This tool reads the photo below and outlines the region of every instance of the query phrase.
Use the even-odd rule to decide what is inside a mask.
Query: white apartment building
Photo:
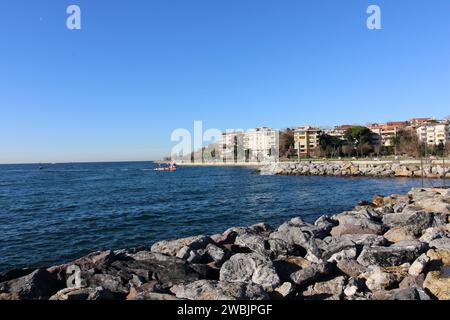
[[[270,128],[264,127],[253,129],[247,131],[244,135],[244,141],[245,161],[277,161],[278,159],[279,148],[278,147],[278,131]]]
[[[224,161],[237,161],[238,157],[242,151],[240,152],[241,149],[243,149],[244,132],[240,131],[230,132],[222,133],[222,137],[220,142],[219,142],[221,150],[220,154],[220,158]]]
[[[450,141],[450,125],[443,123],[436,124],[432,124],[426,125],[421,126],[416,129],[418,137],[420,141],[425,143],[430,146],[443,144],[444,145]]]

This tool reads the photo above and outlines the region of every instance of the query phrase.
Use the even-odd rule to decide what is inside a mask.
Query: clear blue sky
[[[203,120],[205,128],[249,128],[262,125],[280,128],[308,123],[327,126],[344,123],[379,122],[425,116],[443,117],[450,114],[450,1],[446,0],[338,0],[111,0],[1,0],[0,8],[0,163],[125,160],[148,160],[162,157],[171,150],[170,133],[177,128],[193,129],[193,120]],[[366,7],[375,3],[382,8],[382,30],[372,32],[366,28]],[[82,31],[69,31],[66,27],[66,7],[71,4],[80,5],[82,12]]]

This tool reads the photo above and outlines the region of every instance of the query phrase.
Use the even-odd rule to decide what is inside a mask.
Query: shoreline
[[[138,248],[111,251],[95,252],[69,263],[40,269],[18,269],[0,273],[0,300],[217,300],[221,299],[244,300],[290,299],[313,300],[395,300],[450,300],[450,223],[450,188],[414,188],[405,195],[376,196],[373,200],[360,202],[351,210],[331,216],[322,216],[312,224],[304,222],[301,218],[293,218],[276,228],[262,223],[251,226],[230,228],[221,234],[192,236],[187,238],[162,241]]]

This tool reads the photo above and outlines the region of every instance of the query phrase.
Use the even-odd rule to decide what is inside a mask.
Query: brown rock
[[[355,260],[347,260],[343,259],[345,260],[337,261],[337,268],[345,274],[349,276],[350,277],[357,278],[358,276],[366,271],[366,267],[365,267],[360,264]]]
[[[339,276],[330,280],[318,282],[309,286],[302,294],[306,300],[338,300],[342,299],[343,295],[344,288],[345,282],[345,277]]]
[[[436,271],[432,271],[428,273],[423,284],[423,287],[429,290],[434,296],[440,300],[450,300],[450,267],[443,267],[443,269]]]
[[[384,202],[384,197],[380,195],[378,195],[374,197],[373,201],[372,201],[375,206],[379,207],[383,206]]]
[[[416,238],[415,233],[413,228],[409,226],[402,226],[400,227],[395,227],[391,229],[384,234],[384,237],[391,242],[398,242],[406,240],[416,240]]]
[[[429,290],[434,296],[440,300],[450,300],[450,249],[432,249],[427,252],[427,256],[431,259],[430,260],[428,268],[430,271],[427,275],[423,284],[423,287]]]

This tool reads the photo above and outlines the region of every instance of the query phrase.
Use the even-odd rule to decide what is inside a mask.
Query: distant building
[[[246,161],[265,161],[269,160],[276,161],[278,160],[278,131],[271,128],[262,127],[258,128],[249,130],[244,134],[243,143]]]
[[[372,124],[368,126],[371,131],[378,136],[376,139],[376,144],[385,146],[387,147],[392,146],[392,138],[396,136],[399,131],[407,126],[409,123],[405,121],[403,122],[389,122],[381,124]]]
[[[337,137],[343,140],[344,140],[344,135],[347,130],[355,126],[353,125],[339,125],[341,126],[337,126],[332,129],[326,130],[323,132],[331,136]]]
[[[321,129],[309,126],[298,127],[298,128],[294,130],[294,137],[295,147],[298,151],[301,157],[311,157],[319,145],[319,138],[322,133]]]
[[[262,127],[261,128],[251,129],[246,132],[239,131],[223,133],[220,145],[221,145],[221,157],[223,161],[234,161],[238,162],[249,161],[251,162],[256,161],[278,161],[278,132],[272,128]]]
[[[407,121],[409,126],[412,130],[418,130],[416,129],[422,126],[431,124],[438,123],[434,118],[414,118]]]
[[[445,145],[450,141],[450,126],[445,123],[437,123],[435,124],[429,124],[420,126],[416,130],[419,141],[425,143],[430,146]]]
[[[223,161],[237,161],[239,157],[240,149],[243,146],[244,134],[242,131],[235,131],[233,132],[227,132],[222,134],[222,138],[220,144],[220,156]]]

